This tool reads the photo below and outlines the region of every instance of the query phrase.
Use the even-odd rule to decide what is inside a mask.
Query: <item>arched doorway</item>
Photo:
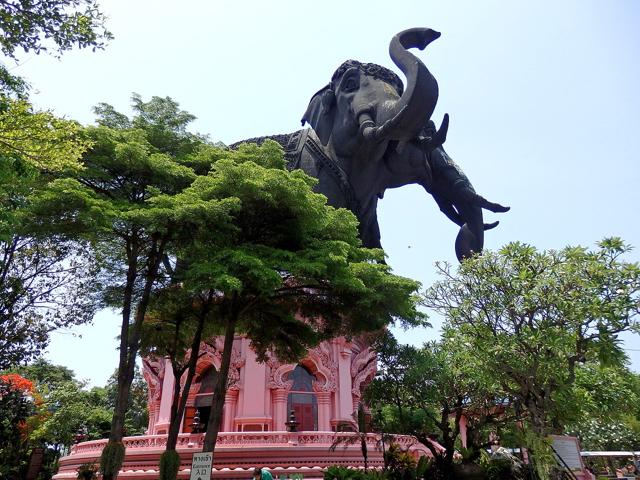
[[[204,432],[210,416],[214,389],[217,377],[217,372],[212,365],[200,376],[198,392],[196,393],[193,406],[186,409],[183,427],[183,432],[192,432],[194,419],[197,411],[199,418],[200,432]]]
[[[287,412],[294,411],[296,419],[299,423],[298,429],[301,431],[318,431],[318,406],[317,399],[312,387],[315,377],[307,368],[302,365],[297,365],[294,370],[290,373],[288,379],[294,381],[288,395],[287,406]]]

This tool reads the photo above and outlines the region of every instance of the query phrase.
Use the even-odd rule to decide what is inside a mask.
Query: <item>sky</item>
[[[638,209],[640,196],[640,3],[634,0],[598,1],[402,1],[227,1],[103,0],[101,4],[115,38],[104,51],[74,51],[57,58],[24,54],[11,73],[26,77],[33,84],[32,100],[38,107],[89,125],[95,120],[91,107],[103,101],[128,114],[132,91],[149,100],[151,96],[169,96],[197,118],[191,129],[227,144],[251,137],[296,131],[311,96],[328,82],[335,68],[348,58],[381,64],[400,73],[388,56],[388,42],[395,33],[410,27],[431,27],[443,35],[418,55],[440,83],[440,97],[433,117],[438,125],[446,112],[452,119],[445,148],[465,172],[478,192],[490,200],[511,206],[507,214],[485,214],[486,221],[500,220],[500,226],[486,234],[485,248],[494,249],[515,240],[543,249],[559,249],[567,245],[593,246],[603,237],[618,236],[637,248],[626,259],[640,261],[640,232]],[[453,246],[457,229],[421,188],[409,186],[387,192],[379,207],[382,242],[395,273],[420,280],[426,287],[436,280],[435,261],[456,262]],[[46,357],[70,368],[93,385],[102,385],[117,366],[116,336],[119,322],[117,314],[101,311],[92,325],[54,335]],[[432,329],[399,333],[402,340],[417,344],[438,336],[439,319],[434,317]],[[634,370],[640,371],[640,336],[627,335],[624,342]]]

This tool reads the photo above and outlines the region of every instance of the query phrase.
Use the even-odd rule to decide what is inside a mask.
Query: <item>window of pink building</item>
[[[315,378],[306,367],[299,365],[289,374],[289,379],[294,381],[288,396],[287,411],[294,410],[296,419],[299,423],[298,429],[301,431],[318,431],[318,409],[316,396],[312,388],[313,382]]]

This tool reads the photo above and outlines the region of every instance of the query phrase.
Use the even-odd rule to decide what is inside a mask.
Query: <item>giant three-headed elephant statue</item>
[[[443,213],[461,227],[455,242],[456,255],[460,260],[482,250],[485,230],[495,227],[498,222],[484,224],[483,208],[494,212],[506,212],[509,208],[489,201],[475,192],[468,178],[443,150],[448,126],[448,115],[444,117],[441,127],[437,130],[431,118],[438,99],[438,84],[423,62],[408,50],[414,48],[423,49],[441,34],[430,29],[414,28],[398,33],[390,42],[389,55],[406,77],[406,87],[395,73],[382,66],[350,60],[338,67],[328,84],[314,94],[302,119],[303,126],[306,122],[312,127],[289,134],[251,139],[244,142],[261,142],[268,138],[276,140],[283,146],[289,167],[301,169],[319,180],[315,190],[327,196],[330,206],[349,208],[358,218],[361,239],[365,247],[380,247],[380,233],[377,218],[377,203],[387,189],[415,183],[420,185],[433,196]]]

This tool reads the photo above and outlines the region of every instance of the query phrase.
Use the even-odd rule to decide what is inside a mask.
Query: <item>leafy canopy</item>
[[[0,0],[0,50],[6,57],[16,60],[18,50],[37,53],[50,52],[57,56],[75,47],[84,48],[102,49],[112,36],[105,26],[105,15],[100,11],[97,0]],[[25,98],[30,86],[22,79],[9,73],[5,65],[0,64],[0,94]]]
[[[35,0],[1,0],[0,5],[0,30],[3,34],[0,38],[0,49],[5,56],[14,57],[17,47],[27,52],[32,51],[36,53],[47,52],[51,48],[59,54],[74,47],[100,49],[113,37],[104,25],[105,17],[100,11],[96,0]]]
[[[34,112],[24,100],[0,99],[0,136],[0,369],[27,360],[46,347],[49,332],[57,327],[87,321],[93,314],[90,277],[94,270],[82,245],[64,238],[48,236],[46,224],[34,228],[31,196],[43,190],[52,176],[80,170],[79,158],[89,145],[89,141],[81,136],[80,127],[74,122],[58,119],[47,112]]]
[[[540,252],[533,247],[518,243],[509,244],[497,252],[487,252],[463,262],[455,275],[447,265],[440,266],[441,281],[436,282],[425,294],[425,304],[444,315],[450,335],[471,351],[477,371],[495,379],[506,396],[513,397],[528,414],[535,432],[542,436],[560,430],[571,412],[572,402],[566,401],[574,383],[578,366],[588,360],[597,359],[606,365],[620,365],[625,359],[617,335],[624,331],[638,331],[638,316],[640,303],[640,267],[635,263],[624,262],[622,256],[631,249],[618,238],[604,239],[593,252],[581,247],[567,247],[561,250]]]

